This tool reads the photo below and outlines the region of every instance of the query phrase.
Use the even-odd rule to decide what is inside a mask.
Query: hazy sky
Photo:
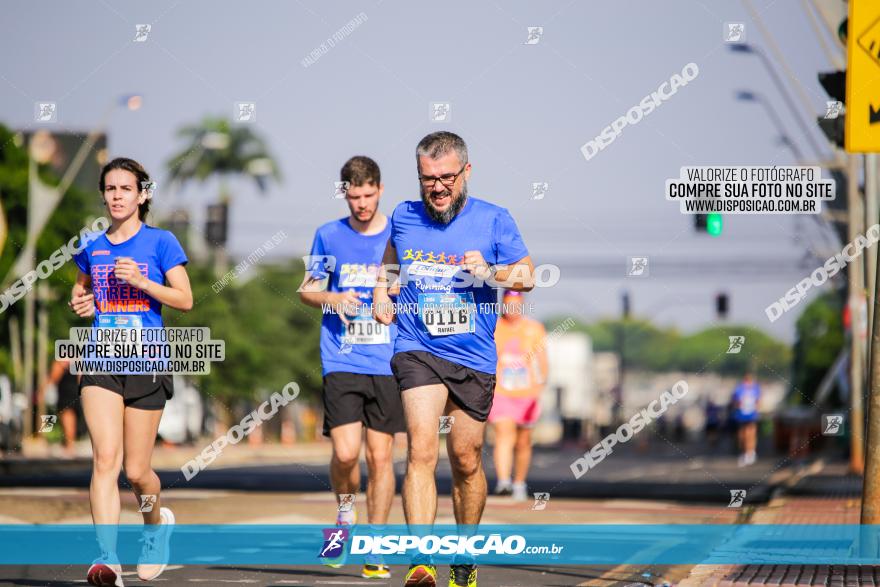
[[[399,201],[418,198],[414,148],[420,137],[439,128],[455,131],[467,140],[473,167],[469,193],[510,208],[536,262],[560,265],[561,283],[530,295],[538,316],[559,315],[589,320],[620,312],[620,291],[630,290],[634,312],[690,332],[714,322],[714,294],[723,290],[731,296],[730,322],[754,324],[791,341],[795,317],[806,303],[771,325],[763,310],[822,261],[801,262],[811,247],[826,258],[832,251],[810,217],[725,215],[724,235],[716,239],[694,233],[692,218],[664,199],[664,181],[685,165],[791,165],[797,162],[761,103],[736,100],[736,92],[747,89],[761,96],[780,116],[787,136],[810,162],[828,156],[814,152],[758,56],[732,53],[723,39],[725,22],[745,22],[747,42],[766,51],[766,42],[741,2],[731,0],[507,2],[348,2],[112,1],[98,2],[6,2],[0,42],[5,57],[0,68],[0,121],[14,128],[34,128],[34,102],[53,101],[58,103],[57,129],[90,130],[116,95],[142,93],[145,105],[136,113],[117,108],[108,125],[110,155],[138,158],[159,181],[156,208],[189,207],[201,226],[204,205],[216,199],[217,183],[189,185],[175,195],[162,191],[166,161],[183,146],[174,131],[207,115],[232,116],[235,102],[256,102],[254,130],[264,137],[280,165],[284,180],[262,195],[248,182],[233,182],[232,254],[243,257],[280,229],[289,235],[276,251],[291,257],[306,253],[316,225],[346,214],[345,202],[331,198],[340,165],[352,154],[369,154],[381,164],[385,186],[382,208],[388,213]],[[815,73],[831,69],[799,1],[755,0],[754,4],[809,96],[814,111],[797,113],[809,123],[814,142],[827,149],[812,120],[825,109],[826,98]],[[579,149],[585,143],[690,62],[698,64],[699,76],[588,162]],[[358,14],[360,24],[307,67],[301,61]],[[649,277],[625,277],[628,256],[648,256]],[[433,123],[428,115],[433,101],[451,104],[451,121]],[[133,42],[136,23],[152,25],[146,42]],[[526,45],[527,27],[544,27],[540,42]],[[532,182],[549,183],[545,198],[532,199]]]

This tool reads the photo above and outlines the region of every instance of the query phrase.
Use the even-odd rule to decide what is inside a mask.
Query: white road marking
[[[209,581],[213,583],[226,583],[247,584],[258,583],[258,581],[253,579],[222,579],[218,578],[206,579],[202,579],[188,579],[189,582],[207,582]]]

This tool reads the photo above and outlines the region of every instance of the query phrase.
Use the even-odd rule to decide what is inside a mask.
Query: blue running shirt
[[[514,263],[529,255],[513,217],[506,209],[469,196],[465,206],[449,224],[445,225],[436,222],[427,215],[422,201],[402,202],[392,214],[392,243],[396,249],[403,282],[398,300],[401,309],[397,312],[398,332],[394,352],[423,351],[481,372],[495,374],[497,357],[494,335],[498,314],[496,289],[485,283],[467,285],[463,283],[469,276],[459,267],[466,251],[479,250],[489,265]]]
[[[336,292],[354,290],[363,304],[363,313],[355,319],[349,315],[350,323],[346,328],[336,313],[323,313],[320,343],[323,375],[333,372],[344,372],[369,375],[391,375],[390,361],[397,330],[397,325],[385,326],[371,318],[372,293],[378,271],[391,230],[390,219],[383,231],[374,235],[364,235],[353,229],[347,217],[321,225],[316,232],[310,253],[312,257],[307,268],[313,278],[320,280],[329,278],[327,291]]]
[[[122,243],[114,244],[108,240],[105,232],[74,256],[74,261],[83,273],[90,275],[96,308],[93,326],[110,326],[120,320],[131,326],[152,327],[163,327],[161,312],[162,304],[143,291],[117,280],[113,274],[116,257],[128,257],[134,260],[141,272],[154,282],[165,285],[165,274],[173,267],[186,264],[188,260],[176,237],[169,231],[143,224],[137,233]]]
[[[733,397],[735,404],[734,418],[738,421],[751,421],[758,418],[758,410],[760,398],[760,388],[755,381],[750,383],[740,383],[734,390]]]

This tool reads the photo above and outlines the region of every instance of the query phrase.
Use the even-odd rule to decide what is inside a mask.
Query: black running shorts
[[[405,425],[399,389],[393,375],[371,375],[342,372],[330,372],[323,377],[323,399],[324,415],[323,434],[330,437],[330,430],[338,426],[355,422],[361,422],[368,428],[381,432],[392,434],[405,431]]]
[[[448,390],[450,400],[471,417],[480,422],[486,422],[492,405],[496,378],[494,374],[477,371],[447,360],[425,351],[407,351],[398,353],[392,357],[391,365],[401,391],[417,387],[435,384],[443,384]]]
[[[80,383],[80,395],[83,388],[89,386],[95,386],[110,390],[122,396],[126,407],[132,407],[147,410],[160,410],[164,408],[166,401],[173,396],[173,380],[171,375],[139,375],[83,374]]]

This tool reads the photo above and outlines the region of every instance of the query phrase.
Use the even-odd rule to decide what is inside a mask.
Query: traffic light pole
[[[867,153],[864,157],[865,201],[865,225],[866,229],[877,223],[880,218],[880,211],[878,211],[878,188],[877,184],[878,158],[877,153]],[[872,295],[876,292],[877,262],[878,255],[877,246],[866,248],[867,292]],[[873,333],[874,303],[868,303],[868,332]],[[867,352],[870,357],[873,350],[873,339],[869,338]]]
[[[848,279],[851,343],[850,364],[850,398],[851,404],[850,417],[851,427],[850,472],[858,474],[864,473],[864,428],[863,405],[863,351],[861,328],[862,299],[865,293],[863,263],[861,259],[857,259],[848,265]],[[851,153],[848,157],[848,230],[849,242],[853,242],[862,231],[863,216],[861,199],[859,193],[858,170],[858,156]]]
[[[880,325],[875,318],[871,323],[871,336],[868,398],[867,402],[868,416],[865,472],[863,482],[862,507],[860,523],[864,525],[880,524]],[[867,216],[867,224],[872,225],[878,221],[877,202],[878,194],[877,169],[878,158],[876,154],[866,155],[866,171],[865,194],[869,209],[873,209],[873,215]],[[876,276],[880,267],[876,267],[878,256],[874,250],[874,283],[869,291],[872,295],[873,316],[877,317],[880,310]]]

